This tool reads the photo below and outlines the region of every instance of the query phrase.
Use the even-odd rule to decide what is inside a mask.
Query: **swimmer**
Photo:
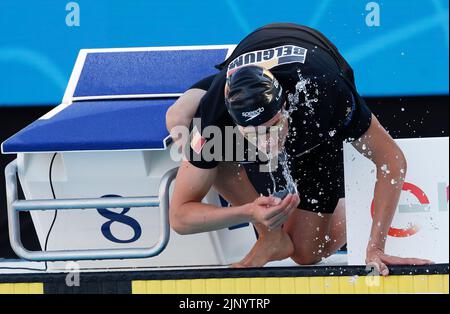
[[[321,33],[308,27],[287,23],[278,23],[264,26],[254,31],[242,40],[228,59],[218,66],[219,72],[198,82],[185,92],[167,112],[167,128],[180,146],[184,147],[185,157],[179,169],[170,208],[170,222],[174,230],[181,234],[188,234],[216,230],[247,222],[252,222],[259,235],[255,245],[244,259],[235,263],[233,267],[260,267],[271,261],[291,258],[300,265],[314,264],[333,254],[346,243],[343,156],[343,142],[347,141],[377,166],[377,182],[375,188],[375,210],[370,239],[366,251],[366,263],[375,265],[383,276],[389,273],[388,265],[401,264],[424,265],[432,262],[424,259],[394,257],[385,253],[386,239],[398,202],[406,172],[407,163],[403,153],[360,97],[355,86],[353,71],[334,45]],[[206,158],[208,143],[214,139],[203,131],[212,125],[223,130],[228,126],[236,127],[246,142],[235,141],[220,151],[221,158]],[[267,173],[260,170],[265,158],[249,162],[244,159],[229,160],[227,150],[253,146],[267,157],[285,156],[276,162],[284,165],[276,179],[270,179],[277,171]],[[200,203],[211,187],[233,205],[226,208]],[[179,138],[175,131],[178,126],[190,127],[192,136],[188,139]],[[193,126],[193,117],[201,120],[201,127]],[[390,170],[388,174],[381,171],[382,165],[388,165]]]

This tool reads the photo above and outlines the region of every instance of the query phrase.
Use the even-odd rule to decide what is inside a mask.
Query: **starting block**
[[[247,224],[207,233],[180,236],[170,229],[168,218],[169,198],[178,165],[170,156],[170,138],[165,126],[165,112],[187,88],[197,81],[216,72],[214,65],[222,62],[233,50],[235,46],[188,46],[183,47],[108,49],[88,49],[80,51],[63,99],[61,104],[4,142],[1,149],[3,154],[17,154],[17,158],[6,169],[9,229],[11,245],[18,256],[29,261],[57,261],[78,260],[81,269],[143,267],[173,267],[199,265],[226,265],[239,260],[247,253],[256,240],[253,227]],[[29,251],[23,247],[20,238],[19,211],[30,211],[42,249],[45,243],[56,209],[60,210],[48,240],[47,251]],[[205,198],[205,202],[220,205],[219,195],[212,189]],[[26,200],[18,200],[17,176]],[[54,269],[64,269],[65,263],[51,263]]]

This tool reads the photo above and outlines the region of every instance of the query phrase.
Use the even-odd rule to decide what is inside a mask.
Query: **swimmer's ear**
[[[230,78],[228,77],[227,76],[224,88],[224,92],[225,100],[227,100],[230,89]]]

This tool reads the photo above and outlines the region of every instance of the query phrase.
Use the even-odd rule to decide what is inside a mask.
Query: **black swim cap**
[[[268,121],[274,117],[276,113],[280,111],[284,103],[284,94],[281,86],[271,72],[259,66],[250,65],[242,67],[235,71],[227,80],[225,87],[225,101],[228,111],[236,124],[243,126],[258,126]]]

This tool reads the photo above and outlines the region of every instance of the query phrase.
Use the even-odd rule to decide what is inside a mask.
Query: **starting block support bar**
[[[172,182],[176,176],[178,168],[174,168],[166,172],[162,177],[160,181],[158,196],[146,197],[117,197],[105,198],[41,200],[18,200],[17,171],[17,161],[13,160],[5,169],[7,204],[9,235],[11,246],[15,253],[21,258],[32,261],[56,261],[89,260],[146,258],[155,256],[159,254],[164,250],[168,243],[170,234],[169,215],[169,189]],[[159,207],[160,215],[160,232],[158,242],[154,245],[148,248],[95,249],[77,250],[39,251],[30,251],[24,248],[20,236],[20,230],[19,211],[48,210],[67,210],[82,209],[105,208],[124,208],[126,207]]]

